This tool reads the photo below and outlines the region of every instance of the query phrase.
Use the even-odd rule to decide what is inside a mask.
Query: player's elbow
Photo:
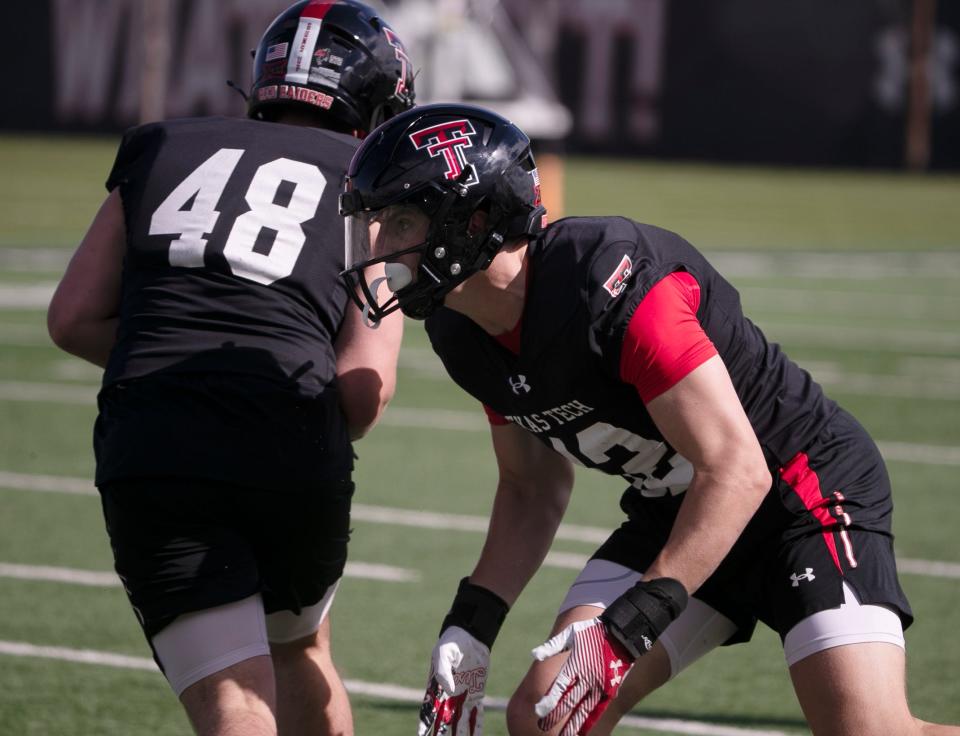
[[[394,393],[394,381],[384,381],[382,376],[375,371],[367,369],[359,369],[346,372],[339,377],[341,396],[341,407],[346,418],[349,433],[352,440],[356,440],[365,436],[380,420]]]
[[[770,489],[772,484],[772,476],[761,452],[753,453],[740,465],[742,474],[741,485],[750,491],[750,496],[761,500]]]
[[[695,470],[695,476],[702,476],[702,481],[729,494],[741,508],[755,510],[769,491],[772,483],[772,477],[761,450],[757,448],[731,448],[713,464],[705,464]]]
[[[351,440],[359,440],[368,434],[379,421],[386,407],[386,403],[372,403],[360,406],[355,405],[343,407]]]
[[[48,333],[53,343],[62,350],[72,353],[76,353],[76,338],[79,323],[75,311],[67,308],[58,301],[55,296],[47,311],[47,327]]]
[[[771,488],[773,479],[769,469],[764,463],[761,467],[756,469],[752,477],[752,486],[758,497],[763,497]]]

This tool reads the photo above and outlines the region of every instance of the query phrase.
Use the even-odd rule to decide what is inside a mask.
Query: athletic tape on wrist
[[[669,578],[659,578],[649,581],[640,581],[615,600],[599,617],[603,621],[611,635],[621,642],[634,658],[646,653],[669,624],[678,617],[687,605],[688,597],[686,590],[679,581]]]
[[[470,583],[468,578],[462,578],[452,605],[441,626],[441,635],[449,626],[458,626],[491,649],[509,609],[508,605],[498,595],[487,589]]]

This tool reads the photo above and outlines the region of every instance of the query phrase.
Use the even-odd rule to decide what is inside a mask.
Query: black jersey
[[[816,437],[819,429],[838,410],[806,372],[793,363],[742,314],[738,292],[690,244],[672,232],[620,218],[569,218],[552,224],[528,246],[530,268],[519,355],[508,350],[468,318],[444,308],[426,321],[433,346],[453,379],[477,399],[578,464],[623,476],[642,496],[657,497],[684,492],[692,477],[692,465],[666,442],[649,415],[634,386],[620,379],[620,354],[625,331],[639,303],[655,284],[674,271],[686,271],[696,279],[702,292],[696,318],[722,358],[771,468],[782,466]]]
[[[213,371],[264,375],[261,361],[222,360],[223,346],[265,350],[308,393],[316,393],[331,383],[335,374],[334,342],[349,298],[338,275],[343,268],[343,223],[336,204],[342,176],[358,141],[350,137],[313,128],[228,118],[200,118],[157,123],[135,128],[125,135],[107,183],[108,190],[119,186],[125,212],[128,245],[123,272],[123,294],[117,342],[104,375],[104,386],[125,379],[161,372],[200,371],[206,361]]]
[[[287,487],[349,472],[353,457],[337,394],[334,344],[350,300],[339,275],[344,266],[344,225],[336,204],[342,176],[358,142],[351,137],[318,129],[241,119],[199,118],[155,123],[133,129],[125,135],[106,187],[119,189],[124,209],[127,238],[117,339],[105,371],[95,438],[98,484],[124,478],[164,475],[206,477],[260,486]]]

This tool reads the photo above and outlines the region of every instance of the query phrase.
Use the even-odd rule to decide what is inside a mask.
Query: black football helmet
[[[399,308],[409,317],[423,320],[434,311],[453,288],[488,265],[507,240],[536,234],[545,226],[546,212],[541,202],[539,178],[527,136],[508,120],[484,108],[461,104],[438,104],[417,107],[387,121],[368,136],[353,156],[340,200],[340,213],[347,217],[345,277],[353,297],[370,321],[375,322]],[[398,252],[386,254],[371,252],[370,225],[378,219],[378,213],[396,205],[413,206],[426,215],[430,222],[425,241]],[[419,253],[416,277],[390,272],[398,256]],[[384,261],[387,277],[368,284],[364,272],[367,266]],[[485,224],[479,231],[470,228],[472,215],[479,210],[486,213]],[[381,281],[386,281],[393,294],[381,305],[376,294]]]
[[[253,82],[248,99],[248,116],[259,119],[272,119],[277,106],[290,104],[310,106],[342,131],[365,134],[385,120],[414,106],[414,77],[411,63],[403,44],[391,27],[371,8],[354,0],[301,0],[279,15],[262,36],[254,55]]]

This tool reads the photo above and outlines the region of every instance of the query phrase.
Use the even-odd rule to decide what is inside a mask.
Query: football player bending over
[[[535,660],[510,701],[506,719],[511,734],[605,734],[640,699],[717,646],[748,641],[758,620],[777,631],[803,712],[816,736],[960,734],[959,728],[927,724],[912,717],[906,701],[903,630],[914,618],[897,578],[891,535],[891,489],[882,458],[866,431],[742,314],[738,293],[693,246],[672,232],[619,217],[569,218],[545,226],[537,173],[526,135],[498,115],[466,105],[419,107],[393,118],[362,144],[351,163],[340,209],[348,216],[348,280],[359,287],[361,307],[372,321],[399,311],[422,320],[451,378],[486,407],[499,476],[486,542],[475,568],[460,582],[433,653],[418,734],[478,734],[482,731],[482,700],[492,647],[504,618],[547,554],[573,489],[573,463],[625,478],[624,521],[597,550],[566,594],[547,642],[534,650]],[[366,274],[381,263],[385,274],[371,280]]]

